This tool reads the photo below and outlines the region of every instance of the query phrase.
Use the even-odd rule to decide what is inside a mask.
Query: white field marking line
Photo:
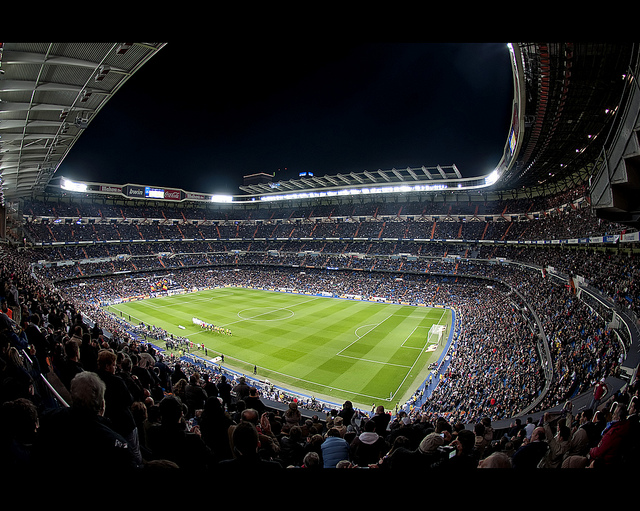
[[[352,390],[342,389],[312,381],[276,371],[270,369],[270,372],[292,380],[331,390],[358,396],[370,399],[391,401],[391,398],[382,396],[376,396],[355,392]],[[367,333],[367,334],[395,314],[392,313],[386,318],[376,324],[368,325],[372,327]],[[368,361],[365,359],[357,358],[339,354],[336,354],[342,357],[365,361]],[[298,303],[301,304],[321,299],[321,297],[317,297]],[[385,363],[388,365],[396,365],[399,367],[405,367],[410,368],[411,366]],[[376,363],[380,363],[382,362],[369,360],[369,362]],[[359,340],[357,339],[348,346],[350,346]]]
[[[416,357],[410,369],[400,383],[392,395],[392,399],[397,395],[400,389],[407,379],[409,375],[413,369],[416,365],[420,357]],[[444,309],[439,318],[437,323],[439,326],[441,321],[446,312],[446,309]],[[429,343],[427,338],[421,350],[425,350]]]
[[[354,357],[349,357],[345,355],[342,355],[342,352],[346,350],[356,343],[366,335],[367,335],[378,327],[394,315],[392,312],[391,314],[376,324],[372,324],[372,328],[366,332],[363,336],[359,336],[358,337],[356,333],[356,339],[351,343],[346,346],[336,353],[336,356],[344,356],[347,358],[356,358]]]
[[[424,348],[424,346],[422,347],[408,346],[405,345],[409,339],[411,337],[412,337],[415,332],[418,328],[427,328],[426,326],[418,325],[406,336],[406,337],[401,344],[401,348],[402,347],[409,349],[420,350],[421,352]]]
[[[391,366],[408,368],[409,369],[399,385],[393,393],[388,397],[375,396],[359,393],[353,391],[338,389],[341,392],[345,392],[359,396],[392,402],[395,397],[404,383],[407,379],[411,371],[417,363],[419,356],[415,358],[414,362],[411,366],[387,363],[343,355],[339,353],[337,355],[347,358],[385,365]],[[372,331],[378,326],[391,317],[393,314],[391,315],[378,323],[379,324],[369,325],[373,327],[365,334],[349,345],[350,346]],[[417,325],[402,343],[404,344],[409,337],[419,328],[428,328],[424,326]],[[422,348],[411,348],[414,349],[419,349],[422,353],[429,341],[426,341]],[[336,389],[325,385],[324,387]]]
[[[182,297],[191,295],[189,293],[186,295],[177,295],[158,297],[150,298],[145,300],[145,305],[152,309],[156,310],[160,310],[166,307],[172,307],[176,304],[172,303],[168,303],[163,305],[158,305],[153,302],[158,301],[165,301],[173,298],[176,296],[180,296]],[[127,314],[128,317],[138,320],[138,322],[142,322],[142,319],[136,316],[127,313],[123,310],[118,307],[119,304],[109,306],[113,309],[123,314]],[[207,298],[198,298],[200,299],[189,298],[189,302],[205,302],[212,301],[215,297],[214,296]],[[196,335],[205,332],[197,332],[188,335]],[[122,304],[127,303],[133,303],[131,302],[121,302]]]
[[[414,362],[410,366],[377,361],[343,355],[339,352],[337,355],[347,358],[385,365],[397,367],[403,367],[408,369],[404,377],[399,384],[396,389],[392,394],[390,399],[392,400],[398,393],[408,378],[410,373],[415,367],[419,359],[419,356],[415,358]],[[393,315],[392,314],[377,324],[373,325],[366,335],[372,331]],[[427,338],[422,347],[412,349],[418,349],[421,353],[425,350],[429,343]],[[403,346],[408,339],[415,331],[419,326],[418,324],[405,339],[402,344]],[[439,325],[446,312],[446,309],[444,309],[439,318],[437,323]],[[354,342],[345,347],[342,351],[360,340],[363,336],[359,336]]]
[[[388,396],[377,396],[355,392],[352,390],[344,389],[319,383],[315,381],[308,380],[270,369],[270,373],[276,374],[288,379],[327,389],[347,394],[380,401],[392,401]],[[201,333],[205,333],[207,331],[199,331],[189,335],[190,337]],[[122,311],[115,306],[111,307],[121,312]],[[248,362],[237,359],[238,361],[249,364]],[[312,301],[310,300],[306,300],[305,302]]]
[[[405,368],[411,368],[412,366],[405,365],[401,364],[397,364],[388,362],[384,362],[376,360],[368,359],[360,357],[356,357],[347,355],[338,354],[335,356],[339,356],[345,358],[376,364],[388,366],[400,367]]]
[[[209,297],[193,297],[201,292],[172,295],[170,296],[162,296],[145,299],[147,305],[152,308],[158,309],[176,306],[172,298],[179,297],[183,298],[190,297],[186,300],[190,303],[209,302],[217,298],[235,294],[229,290],[223,293],[217,293]],[[170,302],[159,305],[153,302]]]
[[[384,362],[341,354],[343,352],[380,326],[384,322],[395,315],[394,312],[376,324],[364,325],[356,329],[356,338],[355,340],[336,353],[336,355],[345,358],[377,364],[398,367],[411,368],[415,363],[410,366],[402,364],[397,364],[388,362]],[[407,337],[402,342],[400,346],[410,349],[418,349],[421,351],[425,348],[416,348],[405,346],[407,341],[413,334],[417,328],[420,328],[418,324]],[[372,327],[363,335],[358,335],[357,330],[366,326]],[[405,318],[409,316],[401,316]],[[420,327],[425,329],[426,327]]]
[[[304,304],[320,299],[320,297],[314,297],[294,304],[289,304],[287,307],[271,308],[267,311],[248,318],[242,318],[239,311],[237,314],[240,319],[237,321],[233,321],[220,326],[224,328],[243,321],[250,321],[265,315],[282,310],[288,310],[292,314],[287,318],[277,319],[271,321],[285,320],[296,314],[288,308]],[[176,304],[172,303],[161,305],[155,305],[149,302],[146,304],[152,308],[159,309],[166,307],[172,307]],[[213,295],[211,298],[194,299],[190,300],[191,302],[210,301],[214,299]],[[168,298],[174,298],[172,297],[159,297],[159,299]],[[178,295],[183,297],[185,295]],[[262,307],[256,307],[257,309]],[[267,308],[266,306],[261,308]]]
[[[443,312],[441,314],[439,319],[438,320],[437,325],[441,325],[441,321],[443,318],[447,310],[448,309],[443,309]],[[446,326],[446,322],[445,325],[443,326]]]
[[[371,395],[352,391],[354,390],[349,390],[327,385],[297,377],[293,376],[283,373],[277,371],[269,370],[270,373],[276,374],[289,379],[304,383],[313,385],[322,388],[328,389],[331,391],[336,391],[352,395],[354,395],[370,399],[383,400],[391,401],[388,397],[375,396]]]
[[[236,314],[241,318],[237,321],[233,321],[225,324],[218,325],[222,328],[227,328],[232,325],[246,321],[250,321],[261,316],[269,314],[278,311],[287,310],[291,313],[290,317],[271,320],[268,321],[282,321],[291,318],[296,314],[292,311],[290,311],[289,307],[280,307],[278,308],[272,308],[268,311],[249,318],[243,318],[239,316],[240,312]],[[289,306],[302,305],[315,300],[320,299],[320,297],[315,297]],[[209,332],[206,330],[200,330],[188,335],[193,336]]]
[[[123,318],[125,313],[127,316],[137,320],[140,322],[142,322],[141,318],[136,317],[124,312],[123,310],[119,308],[115,305],[112,305],[111,308],[119,312],[124,315],[122,316]]]
[[[301,378],[277,371],[269,369],[270,373],[279,375],[285,378],[307,384],[316,386],[320,388],[323,388],[348,394],[363,397],[368,399],[383,400],[389,400],[389,398],[359,393],[352,390],[343,389],[309,380]],[[315,297],[299,302],[294,305],[301,305],[324,298],[322,297]],[[272,310],[263,314],[267,314],[274,311],[274,310],[287,309],[287,307],[280,307],[282,308]],[[245,319],[242,319],[234,323],[245,321]],[[379,323],[386,321],[387,318]],[[372,329],[376,327],[374,324]],[[249,363],[244,361],[240,362]]]
[[[159,310],[168,307],[173,307],[176,305],[173,300],[169,300],[176,296],[185,297],[185,295],[176,295],[168,297],[162,297],[150,298],[145,304],[150,307]],[[208,298],[190,298],[187,300],[189,304],[193,303],[204,302],[211,302],[214,298],[213,296]],[[170,303],[159,304],[153,302],[168,302]]]
[[[272,319],[260,320],[263,321],[282,321],[290,318],[294,316],[295,314],[291,309],[287,307],[275,308],[271,308],[271,310],[258,314],[254,316],[245,317],[241,315],[243,312],[252,310],[257,309],[264,309],[269,307],[251,307],[237,312],[237,316],[242,320],[254,320],[262,316],[281,311],[287,311],[291,314],[286,317]]]
[[[288,308],[306,304],[310,302],[316,301],[320,299],[320,297],[313,297],[313,298],[292,304],[288,304],[287,307],[281,307],[269,308],[269,310],[252,317],[246,318],[241,317],[239,311],[237,314],[240,319],[227,324],[222,326],[226,327],[227,326],[243,322],[244,321],[250,321],[265,315],[270,314],[274,312],[285,310],[292,312],[292,315],[296,315]],[[263,308],[267,309],[269,307],[254,307],[258,309]],[[289,318],[284,318],[280,320],[288,319],[293,316],[289,316]]]
[[[270,371],[290,379],[321,387],[363,397],[388,401],[392,401],[395,397],[399,390],[407,379],[411,371],[417,363],[419,357],[416,358],[413,364],[409,366],[398,364],[394,364],[342,355],[340,351],[335,355],[347,358],[368,362],[398,367],[403,367],[409,369],[399,385],[390,397],[381,397],[358,393],[351,390],[340,389],[300,378],[275,371]],[[378,323],[370,325],[372,328],[365,334],[361,336],[341,350],[342,352],[354,344],[360,339],[375,329],[388,319],[395,315],[394,312]],[[314,297],[294,305],[299,305],[320,299],[322,297]],[[437,323],[438,325],[447,311],[444,308]],[[243,319],[230,323],[226,326],[244,321]],[[426,340],[421,350],[425,350],[428,343]],[[191,334],[189,335],[196,335],[205,331]],[[413,331],[403,342],[404,344]],[[281,307],[280,309],[286,309],[285,307]],[[272,312],[279,309],[273,309]],[[268,311],[263,314],[268,314]],[[418,325],[414,330],[419,327]]]

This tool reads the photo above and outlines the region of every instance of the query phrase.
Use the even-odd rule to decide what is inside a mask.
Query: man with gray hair
[[[70,407],[61,407],[43,415],[40,422],[40,427],[34,446],[34,468],[60,472],[71,475],[80,470],[90,473],[106,473],[116,471],[130,470],[140,468],[124,437],[113,430],[104,415],[106,386],[99,376],[92,372],[84,371],[77,374],[71,381],[70,393],[72,402]]]

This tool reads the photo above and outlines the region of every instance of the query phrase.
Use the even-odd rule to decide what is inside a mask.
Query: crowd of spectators
[[[240,254],[223,245],[193,242],[191,253],[180,243],[130,243],[122,254],[97,246],[20,250],[7,247],[2,258],[2,383],[3,462],[6,468],[30,468],[45,463],[101,469],[182,469],[198,472],[220,469],[341,468],[410,469],[628,467],[637,462],[637,380],[598,406],[575,413],[567,406],[558,414],[547,414],[536,424],[514,422],[512,430],[497,433],[491,421],[518,416],[522,410],[548,410],[591,388],[602,378],[618,375],[626,341],[566,286],[539,270],[552,267],[571,275],[582,275],[615,304],[635,313],[635,257],[591,251],[477,245],[464,248],[477,257],[454,257],[446,244],[422,245],[408,257],[392,243],[362,243],[354,257],[350,244],[315,242],[303,255],[316,263],[300,272],[301,244],[291,243],[291,250],[254,250],[252,241],[242,241],[247,253]],[[394,413],[381,407],[370,414],[354,409],[349,402],[327,411],[326,421],[315,415],[305,418],[295,410],[317,406],[269,386],[246,382],[219,366],[203,365],[181,356],[186,349],[179,343],[157,349],[166,334],[149,324],[143,332],[104,311],[100,305],[125,298],[149,296],[149,282],[142,269],[171,270],[173,285],[182,290],[231,285],[315,292],[330,290],[337,296],[385,296],[390,301],[455,307],[458,319],[450,363],[431,392]],[[92,215],[153,218],[157,211],[150,208],[112,210],[101,204]],[[324,236],[334,235],[346,222],[331,224],[302,222],[288,227],[307,234],[316,229]],[[62,204],[44,213],[33,203],[32,215],[86,216],[85,211]],[[377,221],[375,228],[392,228],[394,234],[411,231],[410,222]],[[96,225],[66,225],[72,239],[81,231],[106,233]],[[249,238],[265,226],[233,224]],[[264,406],[267,399],[288,404],[286,412]],[[52,239],[52,224],[37,233],[43,241]],[[353,228],[375,232],[373,221],[363,221]],[[56,383],[57,399],[40,377]],[[498,256],[530,265],[496,263]],[[547,360],[542,347],[546,341],[551,355]],[[580,209],[557,210],[569,216]],[[513,202],[501,209],[524,207]],[[509,233],[519,232],[514,221]],[[422,204],[423,212],[435,206]]]
[[[106,240],[170,240],[185,239],[208,240],[298,239],[357,238],[374,239],[395,238],[399,240],[425,239],[450,240],[555,240],[619,234],[632,229],[599,219],[593,213],[582,188],[550,197],[522,199],[489,200],[485,197],[470,197],[465,201],[458,197],[416,201],[302,206],[296,207],[269,204],[237,207],[211,204],[181,204],[179,208],[166,205],[117,205],[86,200],[70,201],[53,197],[46,201],[30,200],[23,206],[24,237],[33,243],[76,242],[102,243]],[[101,246],[102,255],[110,249]]]
[[[517,212],[513,215],[499,214],[491,216],[465,213],[466,209],[458,204],[450,205],[442,202],[440,210],[428,215],[412,215],[402,211],[403,215],[393,214],[382,215],[378,209],[374,215],[324,216],[315,209],[296,211],[297,217],[286,217],[287,211],[280,211],[277,219],[258,219],[241,210],[232,212],[239,217],[212,220],[188,219],[181,210],[172,219],[166,216],[171,210],[146,211],[153,217],[140,217],[136,208],[122,208],[116,217],[93,217],[75,212],[72,216],[60,217],[35,215],[27,216],[24,226],[27,239],[33,242],[103,242],[107,240],[153,240],[198,239],[207,240],[301,238],[325,239],[329,238],[402,239],[502,240],[507,237],[514,240],[550,240],[618,234],[627,229],[596,218],[586,206],[560,208],[533,213]]]

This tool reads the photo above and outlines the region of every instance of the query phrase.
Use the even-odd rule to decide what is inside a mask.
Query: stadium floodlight
[[[66,190],[80,192],[85,192],[87,189],[87,185],[83,183],[71,181],[67,179],[63,179],[61,183],[61,188]]]
[[[215,194],[211,196],[211,202],[228,203],[232,202],[233,201],[233,197],[229,195],[225,195]]]
[[[495,169],[495,170],[485,177],[485,184],[490,186],[490,185],[494,184],[498,180],[500,176],[499,175],[498,169]]]

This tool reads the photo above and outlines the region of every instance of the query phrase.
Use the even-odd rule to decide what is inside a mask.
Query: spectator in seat
[[[376,425],[376,432],[381,436],[386,437],[388,433],[387,429],[389,424],[391,420],[391,416],[387,411],[386,413],[383,405],[376,406],[375,414],[370,418]]]
[[[42,467],[45,472],[56,471],[69,476],[76,476],[79,469],[94,476],[118,473],[137,469],[141,466],[129,447],[125,438],[114,430],[104,416],[106,385],[97,374],[84,370],[72,379],[70,393],[73,401],[70,407],[57,408],[42,415],[40,419],[40,425],[33,449],[34,467]]]
[[[228,381],[225,375],[222,375],[217,385],[219,395],[222,399],[223,403],[227,410],[229,410],[231,403],[231,385]]]
[[[190,419],[196,417],[196,411],[203,409],[207,399],[207,395],[206,392],[200,383],[200,376],[198,372],[190,374],[189,381],[185,388],[185,404],[187,408],[187,418]]]
[[[0,409],[0,473],[27,473],[32,467],[32,451],[39,425],[39,416],[37,406],[29,399],[20,398],[3,403]]]
[[[349,459],[349,452],[350,448],[349,444],[345,439],[341,437],[339,431],[335,428],[330,428],[327,432],[324,440],[321,446],[323,462],[324,468],[335,468],[340,461]]]
[[[0,312],[8,316],[9,319],[13,319],[13,310],[8,307],[7,300],[5,299],[1,299],[0,302]]]
[[[64,386],[69,390],[73,377],[78,373],[84,370],[80,361],[80,344],[74,339],[68,339],[63,346],[65,356],[62,365],[59,369],[59,377]]]
[[[618,403],[614,410],[611,422],[603,432],[602,437],[598,445],[590,450],[588,454],[589,459],[595,462],[594,466],[598,466],[604,468],[612,468],[621,466],[621,461],[630,442],[629,432],[631,423],[628,419],[628,412],[627,407],[622,403]]]
[[[596,424],[593,422],[594,412],[591,408],[587,408],[580,413],[574,426],[574,430],[571,436],[570,443],[567,456],[586,456],[590,448],[596,446],[599,441],[600,436],[596,431]]]
[[[524,427],[526,434],[526,436],[527,440],[531,440],[532,435],[534,430],[536,426],[533,420],[533,417],[527,417],[526,423]]]
[[[423,438],[417,449],[410,449],[408,443],[398,446],[381,464],[381,466],[396,470],[408,471],[412,473],[416,473],[436,467],[442,460],[443,456],[447,456],[447,453],[440,450],[451,438],[450,434],[431,432]],[[406,437],[397,437],[401,439]]]
[[[234,424],[228,413],[224,409],[221,399],[217,397],[209,397],[206,402],[202,413],[199,419],[199,426],[202,437],[205,443],[213,452],[214,458],[218,461],[232,458],[229,429]]]
[[[10,346],[7,350],[4,359],[4,364],[0,371],[1,380],[0,387],[0,402],[10,401],[20,398],[32,400],[36,399],[35,392],[35,384],[33,376],[26,366],[23,358],[17,348]]]
[[[245,404],[247,408],[255,409],[261,417],[267,410],[265,405],[262,401],[259,395],[257,388],[251,387],[248,395],[245,399]]]
[[[188,381],[188,376],[187,376],[182,368],[182,364],[179,362],[177,362],[174,367],[173,373],[171,375],[170,379],[172,384],[175,385],[178,381],[183,380]]]
[[[302,433],[302,427],[295,425],[289,429],[287,434],[283,434],[279,440],[280,446],[279,459],[284,467],[298,467],[302,465],[304,456],[306,453],[305,447],[306,443],[306,439]]]
[[[280,452],[280,443],[273,430],[267,413],[265,413],[261,417],[255,409],[244,409],[240,415],[238,423],[247,422],[251,423],[255,428],[258,433],[259,439],[259,452],[260,456],[266,459],[277,460]],[[233,442],[233,431],[238,425],[234,424],[229,427],[230,443],[232,451],[234,447]]]
[[[117,373],[117,355],[112,349],[102,349],[98,355],[98,375],[104,382],[106,386],[105,397],[106,406],[105,411],[105,417],[111,421],[113,429],[127,439],[128,447],[136,456],[141,464],[142,460],[140,451],[139,436],[136,423],[131,408],[134,400],[124,380]]]
[[[167,460],[176,463],[181,470],[190,473],[201,474],[203,470],[210,469],[214,461],[210,448],[203,442],[198,425],[189,431],[184,416],[184,407],[182,401],[176,396],[168,395],[159,402],[160,423],[152,425],[147,432],[147,441],[153,460]]]
[[[444,459],[438,466],[443,468],[457,471],[462,470],[476,469],[479,462],[478,456],[474,449],[475,443],[475,433],[467,429],[462,429],[452,441],[450,445],[455,448],[455,455]]]
[[[356,412],[353,406],[352,402],[347,400],[344,403],[341,410],[338,412],[338,416],[342,418],[346,427],[350,426],[353,418]]]
[[[220,461],[217,467],[221,469],[225,472],[238,469],[240,470],[249,469],[258,476],[263,471],[268,471],[281,469],[283,467],[278,462],[264,459],[259,453],[260,442],[258,432],[256,428],[251,422],[243,421],[238,424],[233,430],[232,436],[233,448],[233,457],[229,459]]]
[[[284,414],[284,419],[286,424],[290,426],[299,425],[302,419],[301,413],[296,402],[290,402],[287,409]]]
[[[548,412],[544,414],[544,419],[543,427],[545,431],[545,438],[549,448],[539,464],[539,468],[559,468],[563,461],[570,446],[571,433],[569,428],[566,423],[567,418],[561,417],[557,422],[554,429],[551,425],[552,419],[551,414]],[[567,416],[571,421],[571,415]]]
[[[240,377],[237,384],[233,388],[233,392],[235,392],[236,400],[240,400],[244,401],[247,396],[249,395],[250,387],[246,382],[246,380],[244,377]]]
[[[49,371],[49,365],[47,359],[49,357],[52,348],[45,330],[41,326],[41,317],[37,314],[33,314],[29,316],[29,322],[24,330],[28,340],[29,344],[35,348],[35,356],[38,366],[38,368],[42,374],[47,374]]]
[[[545,431],[543,427],[536,427],[533,431],[530,440],[526,439],[518,450],[513,454],[512,458],[513,468],[518,469],[535,469],[540,461],[545,455],[549,447],[545,439]]]
[[[483,469],[493,468],[504,469],[508,469],[512,468],[512,461],[508,454],[500,451],[496,451],[480,461],[477,467]]]
[[[377,464],[389,449],[389,445],[383,437],[377,434],[376,429],[376,424],[371,420],[367,420],[364,424],[364,430],[351,441],[350,448],[350,457],[354,464],[363,467],[374,464]]]

